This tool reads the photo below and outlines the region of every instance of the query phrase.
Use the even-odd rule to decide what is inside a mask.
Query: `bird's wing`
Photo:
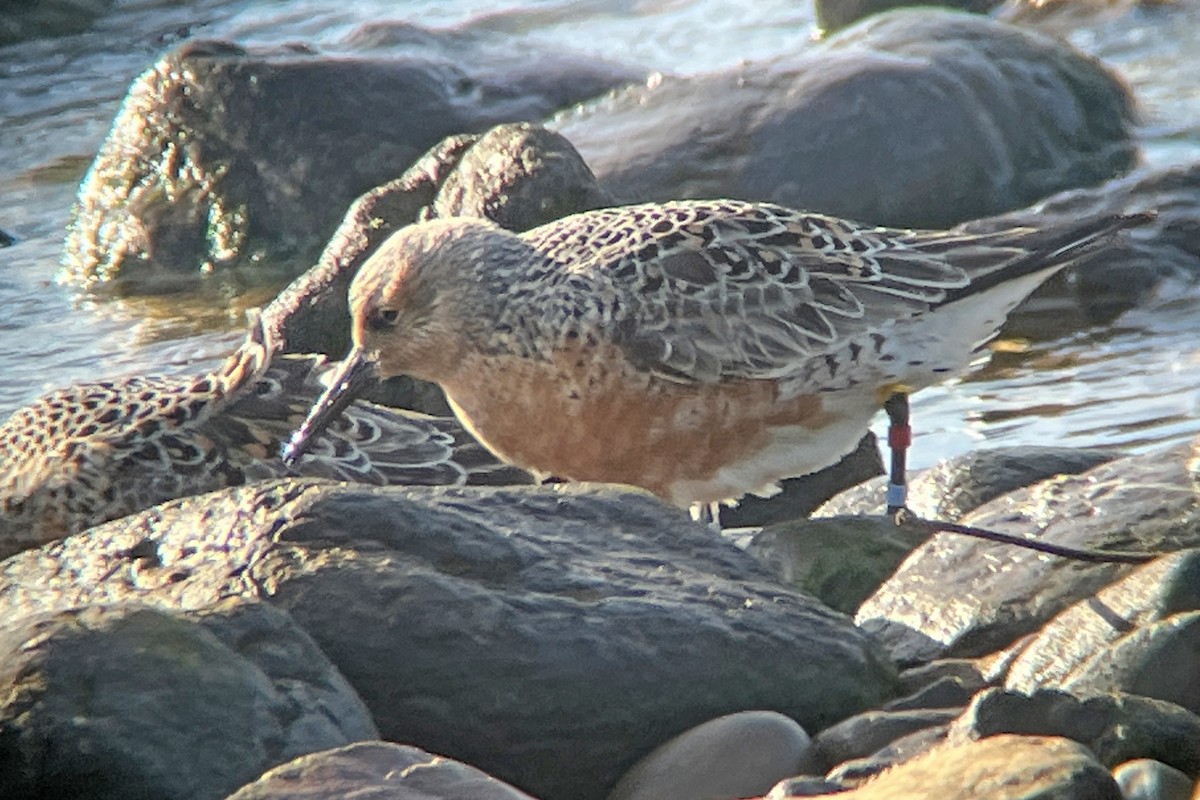
[[[565,291],[557,300],[561,309],[563,302],[591,303],[596,307],[572,309],[576,318],[600,318],[602,334],[641,368],[678,382],[712,382],[730,378],[774,378],[786,376],[811,358],[829,352],[850,337],[890,320],[922,313],[970,282],[970,274],[999,267],[1025,252],[994,233],[982,237],[869,228],[838,219],[770,205],[726,200],[639,206],[589,212],[528,232],[524,238],[560,268],[562,284],[588,280],[589,292]]]

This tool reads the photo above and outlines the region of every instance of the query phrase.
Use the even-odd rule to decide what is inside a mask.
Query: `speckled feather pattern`
[[[394,234],[365,262],[350,291],[356,351],[346,363],[367,358],[386,376],[405,372],[441,384],[467,427],[498,455],[536,473],[641,485],[682,506],[771,490],[777,480],[822,469],[853,448],[886,395],[930,386],[966,368],[1019,302],[1054,272],[1082,257],[1116,231],[1144,221],[1137,217],[1097,217],[1057,229],[1013,228],[984,234],[884,229],[764,203],[732,201],[682,201],[605,209],[578,214],[517,235],[478,219],[441,220],[411,226]]]
[[[779,378],[799,373],[807,359],[827,353],[836,345],[885,321],[905,318],[927,311],[953,290],[968,286],[972,274],[997,269],[1027,254],[1019,244],[1028,228],[979,237],[862,227],[843,220],[766,204],[713,201],[634,206],[589,212],[541,227],[519,237],[526,253],[499,263],[514,263],[497,329],[509,332],[522,353],[562,347],[581,337],[599,336],[623,348],[633,362],[668,379],[684,382],[710,382],[732,378]]]
[[[273,356],[261,327],[256,324],[246,342],[213,373],[180,377],[136,377],[79,385],[56,391],[13,414],[0,428],[0,557],[172,499],[260,479],[296,475],[378,484],[454,485],[528,483],[530,477],[497,461],[451,418],[436,418],[358,402],[320,438],[311,454],[290,469],[277,458],[280,444],[305,414],[330,366],[321,356]]]

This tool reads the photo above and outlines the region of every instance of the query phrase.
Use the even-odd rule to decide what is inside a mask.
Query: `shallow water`
[[[49,388],[80,380],[133,372],[174,372],[204,368],[239,339],[245,308],[268,301],[269,291],[250,293],[215,280],[199,292],[129,300],[89,297],[54,282],[65,224],[78,181],[103,137],[130,81],[182,37],[228,38],[249,45],[304,41],[328,52],[357,52],[352,33],[364,23],[402,20],[433,27],[463,24],[495,36],[498,46],[533,43],[571,49],[664,72],[686,73],[724,68],[742,61],[791,55],[812,44],[812,9],[794,0],[764,0],[740,5],[721,0],[591,0],[486,7],[462,0],[448,2],[367,0],[298,0],[294,2],[126,2],[84,34],[0,48],[0,227],[18,237],[18,245],[0,250],[0,351],[4,357],[0,418]],[[1200,358],[1200,289],[1171,284],[1157,301],[1110,324],[1035,341],[1023,354],[1006,353],[961,381],[921,393],[913,404],[918,436],[912,463],[917,467],[982,445],[1059,444],[1143,449],[1200,432],[1195,368]],[[1200,47],[1200,2],[1177,4],[1045,25],[1124,73],[1143,105],[1145,160],[1158,167],[1200,159]]]

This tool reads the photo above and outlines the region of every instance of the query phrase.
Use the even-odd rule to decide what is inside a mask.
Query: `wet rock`
[[[945,741],[950,727],[946,724],[937,724],[914,730],[893,740],[869,755],[844,762],[829,772],[826,777],[844,786],[854,786],[897,765],[928,752]]]
[[[761,795],[781,780],[808,770],[813,765],[811,742],[807,733],[789,717],[773,712],[747,711],[712,720],[683,733],[656,748],[625,774],[609,796],[607,800],[693,800],[699,796],[713,800],[728,800]]]
[[[1056,614],[1132,571],[1132,565],[1086,564],[1011,546],[940,533],[916,550],[881,588],[863,603],[855,617],[861,626],[875,634],[897,661],[911,665],[939,657],[968,657],[990,653],[1033,631]],[[1200,515],[1193,469],[1196,443],[1190,442],[1164,450],[1109,462],[1079,476],[1062,477],[1005,495],[973,511],[962,522],[1015,535],[1036,533],[1038,539],[1062,545],[1102,550],[1160,554],[1200,544]]]
[[[15,236],[0,228],[0,247],[8,247],[14,245],[17,240]]]
[[[820,796],[837,793],[843,789],[841,785],[822,777],[812,776],[800,776],[790,778],[779,783],[767,794],[765,800],[783,800],[783,798]]]
[[[852,717],[819,733],[827,768],[840,761],[836,767],[827,773],[827,777],[843,785],[855,785],[894,766],[930,750],[945,740],[950,725],[980,688],[987,685],[976,664],[963,660],[944,660],[907,670],[900,677],[902,687],[910,693],[887,702],[877,709]]]
[[[959,716],[959,709],[920,709],[916,710],[886,711],[872,710],[856,715],[820,732],[815,738],[817,754],[827,768],[846,761],[863,758],[887,746],[896,740],[922,730],[944,726]]]
[[[982,678],[978,676],[944,675],[909,695],[890,701],[883,706],[884,711],[898,711],[928,709],[942,709],[965,706],[978,689],[982,687]]]
[[[78,605],[99,597],[171,608],[204,608],[222,599],[263,600],[288,611],[311,635],[369,706],[383,736],[462,760],[541,798],[600,798],[636,759],[680,731],[718,716],[746,709],[774,710],[814,731],[892,697],[895,675],[870,641],[841,616],[803,595],[778,587],[750,557],[677,511],[642,493],[605,488],[470,490],[381,489],[283,480],[180,501],[99,527],[52,546],[19,554],[0,565],[0,618]],[[129,556],[135,546],[154,558]]]
[[[397,230],[416,221],[451,215],[485,217],[510,230],[521,231],[576,213],[610,204],[612,200],[600,187],[579,154],[565,138],[536,124],[501,124],[480,135],[462,134],[448,137],[431,148],[399,178],[371,189],[353,203],[315,265],[297,279],[264,310],[264,321],[285,352],[321,353],[340,358],[349,346],[348,287],[358,268],[381,242]],[[449,413],[438,388],[414,383],[408,390],[412,397],[393,391],[391,404],[437,413]],[[387,396],[375,398],[388,403]]]
[[[307,752],[378,736],[369,714],[344,679],[286,613],[266,605],[249,603],[239,605],[217,604],[198,614],[129,605],[99,605],[19,615],[7,609],[0,627],[0,792],[0,797],[176,797],[219,798],[270,767]]]
[[[846,517],[800,520],[772,525],[752,537],[746,545],[747,550],[783,583],[815,596],[834,609],[851,614],[888,578],[911,552],[929,538],[928,532],[908,526],[896,526],[889,517]]]
[[[1183,772],[1151,759],[1136,759],[1117,766],[1113,771],[1113,776],[1121,790],[1125,800],[1192,800],[1193,782]]]
[[[1110,775],[1083,745],[1061,738],[1000,735],[981,740],[944,745],[882,774],[855,789],[836,795],[841,800],[926,800],[932,796],[943,800],[971,800],[980,797],[981,786],[986,788],[988,800],[1027,800],[1032,797],[1059,800],[1121,800],[1120,792]]]
[[[792,61],[750,65],[727,72],[690,77],[656,77],[644,85],[624,89],[558,122],[558,127],[578,148],[605,186],[619,197],[633,200],[727,196],[776,202],[879,224],[938,228],[1016,208],[1067,188],[1096,184],[1129,170],[1137,158],[1132,137],[1133,103],[1126,87],[1101,64],[1060,41],[975,15],[919,9],[894,11],[869,18]]]
[[[1000,4],[1003,0],[939,0],[935,3],[919,3],[912,0],[815,0],[814,7],[818,26],[824,33],[833,33],[854,23],[865,17],[894,9],[918,5],[925,6],[934,5],[976,13],[985,13]]]
[[[453,62],[407,59],[323,58],[296,49],[256,54],[225,42],[191,42],[166,56],[134,82],[107,138],[82,183],[64,249],[64,277],[75,282],[92,283],[127,277],[141,290],[152,289],[156,278],[233,266],[264,265],[286,270],[312,263],[350,201],[387,177],[401,175],[421,153],[448,135],[484,130],[498,123],[541,118],[562,106],[628,81],[632,73],[582,61],[553,75],[521,68],[524,83],[516,83],[493,62],[462,68],[473,59],[463,53]]]
[[[91,27],[95,20],[112,8],[114,0],[36,0],[32,2],[17,0],[0,0],[0,47],[29,39],[58,37],[82,32]]]
[[[615,200],[600,187],[593,173],[567,139],[538,125],[515,124],[496,127],[481,136],[471,137],[472,142],[439,184],[437,194],[420,219],[470,216],[485,217],[510,230],[525,231],[568,215],[613,204]]]
[[[1085,697],[1052,690],[1042,690],[1026,695],[995,688],[980,693],[960,718],[953,723],[948,737],[950,741],[981,738],[1006,733],[1067,737],[1088,746],[1100,762],[1111,767],[1133,758],[1154,758],[1195,777],[1200,769],[1200,716],[1169,702],[1123,693]]]
[[[304,755],[271,770],[258,779],[229,796],[228,800],[340,800],[344,798],[385,797],[391,800],[426,800],[462,798],[473,800],[534,800],[530,796],[466,764],[413,747],[384,742],[361,742],[336,749]]]
[[[1018,649],[1019,653],[1006,671],[1005,686],[1012,691],[1028,693],[1038,688],[1061,688],[1074,693],[1089,694],[1123,691],[1171,701],[1200,714],[1200,684],[1197,680],[1198,647],[1197,634],[1200,629],[1200,551],[1190,550],[1163,556],[1058,614]]]
[[[746,543],[747,549],[784,582],[816,596],[837,610],[852,614],[930,534],[924,528],[896,524],[884,515],[887,478],[883,475],[842,492],[815,509],[814,518],[769,526]],[[910,478],[908,507],[925,518],[956,521],[969,511],[996,497],[1060,474],[1077,474],[1117,457],[1112,451],[1042,447],[1018,447],[976,451],[945,461]],[[800,478],[795,483],[804,487],[808,478]]]
[[[908,507],[918,515],[931,519],[956,520],[993,499],[1058,475],[1080,474],[1120,456],[1119,452],[1094,448],[1020,446],[976,450],[944,461],[910,476],[908,488]],[[819,518],[850,514],[882,515],[885,510],[887,476],[880,476],[839,494],[815,510],[812,515]]]
[[[1196,668],[1200,661],[1200,611],[1170,616],[1147,626],[1113,644],[1104,654],[1108,659],[1093,658],[1079,667],[1063,685],[1067,691],[1085,694],[1125,691],[1171,701],[1196,713],[1200,713],[1200,679]]]
[[[911,693],[918,693],[935,684],[948,680],[969,688],[972,693],[987,684],[987,679],[976,661],[964,659],[941,659],[907,669],[900,673],[901,691]]]

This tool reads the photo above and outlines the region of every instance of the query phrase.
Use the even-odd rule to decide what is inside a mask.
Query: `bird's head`
[[[482,219],[454,218],[410,225],[391,235],[364,263],[352,283],[349,296],[353,346],[336,370],[332,381],[286,447],[283,456],[291,463],[308,448],[310,442],[372,382],[402,374],[436,382],[455,371],[473,335],[485,330],[497,307],[497,273],[522,246],[520,238]]]

